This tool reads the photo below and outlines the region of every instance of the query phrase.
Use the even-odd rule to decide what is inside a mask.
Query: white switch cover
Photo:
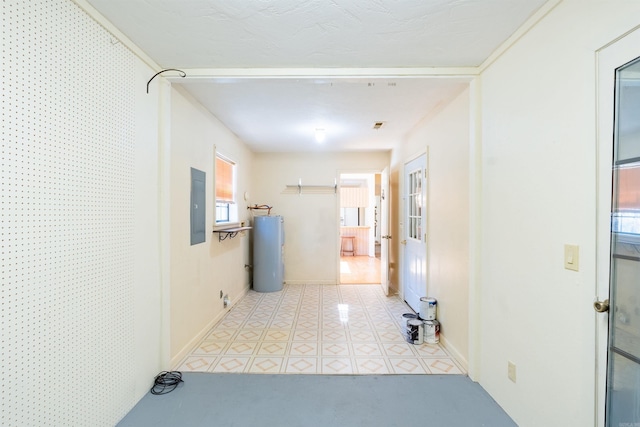
[[[575,245],[569,245],[565,244],[564,249],[564,264],[565,268],[570,270],[579,271],[579,246]]]

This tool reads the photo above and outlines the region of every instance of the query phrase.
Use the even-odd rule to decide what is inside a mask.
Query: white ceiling
[[[177,68],[187,71],[187,77],[173,82],[183,86],[255,151],[288,151],[389,149],[434,110],[461,91],[469,78],[402,77],[402,71],[390,76],[380,68],[474,67],[479,65],[547,0],[139,0],[86,0],[163,68]],[[225,74],[231,78],[189,78],[192,69],[210,70],[212,76],[220,74],[220,69],[237,69]],[[366,77],[330,77],[340,74],[339,69],[356,69]],[[314,141],[314,130],[319,127],[326,129],[326,140],[321,146]],[[286,69],[306,69],[305,77],[281,77],[297,73]],[[384,121],[385,125],[375,132],[372,128],[375,121]],[[260,69],[260,77],[247,78],[254,69]]]
[[[310,79],[250,79],[210,82],[185,81],[184,86],[225,124],[256,151],[296,151],[389,149],[411,129],[438,103],[463,89],[464,83],[451,81],[444,84],[439,80],[429,79],[350,78]],[[315,141],[315,129],[325,129],[326,139],[321,145]],[[378,130],[372,129],[376,121],[381,121],[385,124]]]

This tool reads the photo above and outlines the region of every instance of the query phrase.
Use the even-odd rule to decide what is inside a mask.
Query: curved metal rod
[[[270,212],[273,207],[265,204],[261,205],[254,204],[256,205],[252,206],[247,206],[247,209],[250,210],[268,210],[268,215],[270,215]]]
[[[147,95],[149,92],[149,86],[152,80],[158,75],[167,71],[176,71],[180,73],[182,78],[186,77],[186,73],[184,71],[177,69],[166,69],[162,70],[153,75],[149,81],[147,83]]]

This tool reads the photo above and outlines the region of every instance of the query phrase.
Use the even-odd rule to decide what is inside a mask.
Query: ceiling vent
[[[379,122],[375,122],[373,126],[373,129],[376,130],[378,130],[386,123],[381,121]]]

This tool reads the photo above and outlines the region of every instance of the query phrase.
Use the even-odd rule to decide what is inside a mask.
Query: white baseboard
[[[445,348],[454,358],[456,362],[457,362],[464,368],[465,372],[468,372],[468,362],[466,358],[462,356],[462,355],[455,346],[453,346],[441,332],[440,337],[440,342],[441,346]]]
[[[297,285],[311,284],[312,285],[334,285],[338,284],[334,281],[328,280],[286,280],[286,284]]]
[[[176,370],[179,366],[180,362],[192,351],[194,346],[211,330],[216,323],[220,321],[235,304],[246,295],[250,288],[247,285],[239,295],[231,299],[231,304],[227,308],[223,310],[216,316],[193,338],[173,357],[171,359],[170,366],[172,366],[172,370]]]

